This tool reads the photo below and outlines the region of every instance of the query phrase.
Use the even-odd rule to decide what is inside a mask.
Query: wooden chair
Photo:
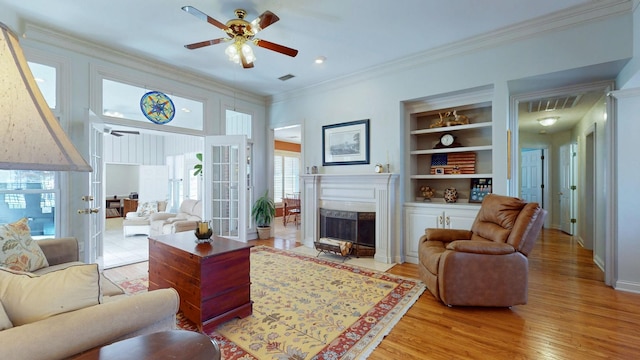
[[[283,200],[284,207],[283,218],[283,223],[286,228],[287,223],[291,221],[290,219],[292,216],[295,223],[297,229],[299,225],[299,219],[301,212],[299,193],[294,193],[290,194],[286,194],[286,196]]]

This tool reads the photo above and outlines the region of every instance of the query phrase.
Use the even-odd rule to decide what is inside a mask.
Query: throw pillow
[[[155,202],[145,202],[139,205],[138,210],[138,216],[141,217],[149,216],[152,213],[158,212],[158,203],[154,201]]]
[[[38,244],[31,237],[27,218],[23,218],[13,223],[0,225],[0,266],[20,271],[33,271],[48,266],[47,259]]]
[[[14,327],[33,322],[59,314],[99,304],[101,300],[100,285],[100,274],[97,264],[81,264],[39,276],[31,273],[13,271],[5,268],[0,268],[0,301]]]
[[[8,329],[13,327],[13,325],[10,320],[1,302],[0,303],[0,331]]]

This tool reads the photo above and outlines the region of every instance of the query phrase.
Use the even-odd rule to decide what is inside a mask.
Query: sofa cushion
[[[158,212],[158,203],[157,201],[153,201],[151,202],[147,202],[141,203],[138,207],[137,212],[139,217],[148,217],[151,213],[155,213]]]
[[[6,312],[1,302],[0,303],[0,331],[8,329],[13,327],[13,325]]]
[[[101,300],[100,283],[100,274],[97,264],[83,264],[73,266],[60,270],[41,275],[24,272],[14,271],[4,268],[0,268],[0,299],[9,318],[15,327],[37,321],[55,315],[99,304]]]
[[[27,218],[23,218],[13,223],[5,224],[0,225],[0,266],[19,271],[33,271],[49,265],[43,252],[35,241],[31,237]]]
[[[102,297],[109,297],[121,295],[125,293],[123,289],[117,285],[105,276],[104,273],[101,273],[101,278],[100,282],[101,292]],[[82,262],[77,261],[73,262],[69,262],[55,265],[40,269],[34,272],[34,274],[41,276],[45,274],[62,270],[72,266],[84,265],[86,264]]]

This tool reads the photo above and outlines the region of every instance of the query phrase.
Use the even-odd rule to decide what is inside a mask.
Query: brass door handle
[[[77,210],[78,214],[88,214],[97,213],[99,212],[99,208],[90,208],[85,209],[81,209]]]

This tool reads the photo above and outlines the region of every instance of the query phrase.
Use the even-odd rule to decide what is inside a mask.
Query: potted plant
[[[199,162],[193,167],[194,172],[193,174],[194,176],[201,175],[202,175],[203,166],[202,165],[203,154],[201,153],[196,153],[196,157]]]
[[[258,232],[259,239],[268,239],[270,236],[270,225],[272,221],[275,216],[275,205],[272,199],[268,195],[268,189],[264,194],[264,195],[257,199],[252,208],[251,214],[256,224]]]

